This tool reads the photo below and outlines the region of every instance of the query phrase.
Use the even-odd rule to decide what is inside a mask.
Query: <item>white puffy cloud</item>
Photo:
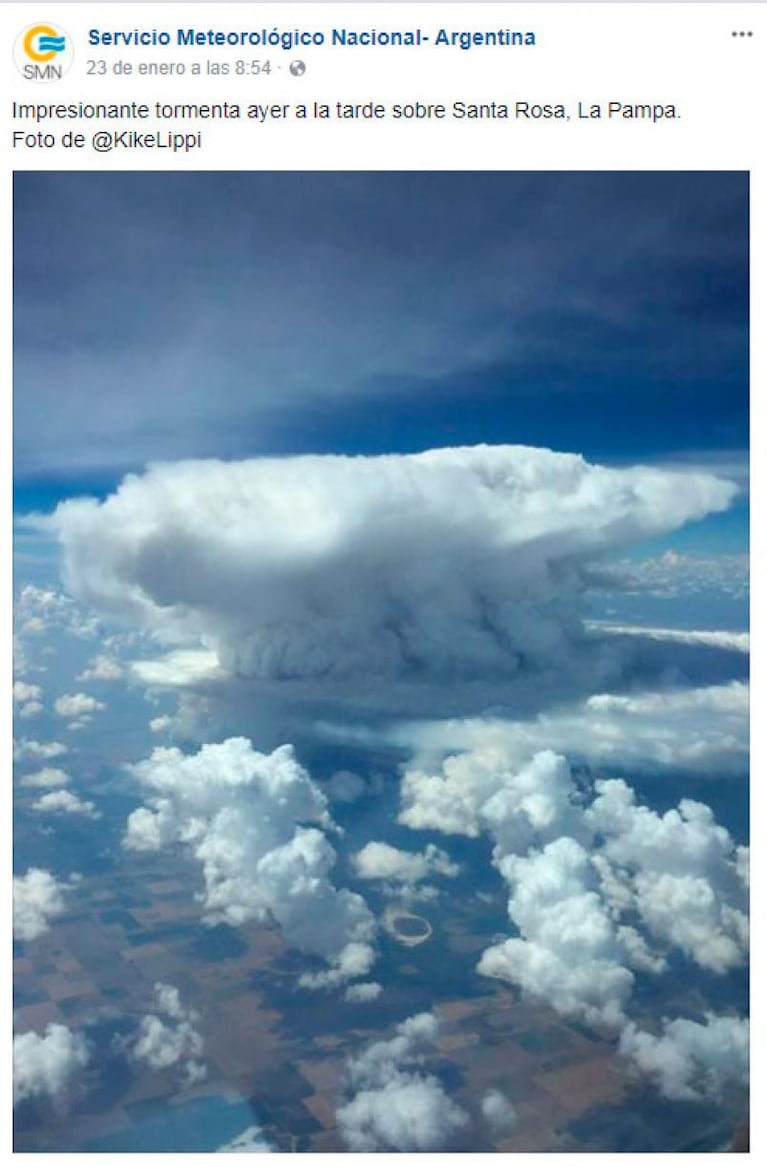
[[[720,973],[745,962],[748,947],[749,927],[745,912],[730,905],[720,897],[705,876],[681,875],[654,872],[640,873],[635,878],[637,908],[644,922],[654,935],[678,947],[701,967]]]
[[[550,751],[542,751],[522,765],[516,752],[490,745],[448,757],[432,771],[416,767],[408,768],[402,778],[400,822],[414,829],[435,829],[446,833],[475,837],[487,829],[497,838],[502,832],[506,849],[524,848],[532,838],[555,839],[569,828],[575,831],[578,818],[573,809],[574,788],[566,760]]]
[[[662,815],[639,803],[624,780],[598,780],[592,789],[574,783],[566,759],[550,750],[540,751],[524,762],[525,742],[490,732],[490,743],[434,764],[406,768],[402,780],[400,821],[410,827],[474,836],[486,831],[494,841],[493,862],[510,888],[509,914],[516,933],[485,950],[477,968],[485,975],[502,978],[543,999],[565,1014],[582,1016],[593,1023],[621,1026],[637,971],[658,975],[667,967],[666,952],[675,947],[704,968],[720,974],[744,962],[748,943],[747,903],[743,877],[745,857],[706,805],[687,799]],[[648,701],[641,697],[620,698],[621,708]],[[736,690],[725,698],[739,706],[742,694]]]
[[[316,928],[312,928],[310,940],[313,948],[309,949],[309,941],[305,938],[301,946],[308,950],[317,950],[319,943],[323,944],[320,954],[330,961],[330,968],[317,972],[307,972],[301,975],[298,982],[300,986],[311,989],[332,988],[340,986],[353,979],[366,976],[375,962],[375,952],[368,940],[345,941],[342,948],[336,953],[328,952],[328,944],[316,935]],[[354,914],[349,913],[352,921],[351,926],[357,934],[372,939],[376,928],[365,904],[364,913],[355,905]],[[342,891],[336,894],[344,899],[353,893]],[[350,926],[345,918],[342,925],[348,931]],[[357,897],[363,906],[364,901]]]
[[[157,982],[154,987],[158,1010],[176,1021],[186,1019],[187,1013],[181,1002],[179,990],[174,986],[161,982]]]
[[[444,1148],[465,1123],[465,1114],[450,1101],[439,1083],[433,1077],[399,1073],[392,1080],[370,1089],[362,1089],[338,1111],[337,1117],[342,1136],[350,1150],[360,1152],[396,1151],[401,1152],[428,1152]]]
[[[432,1050],[438,1033],[437,1019],[430,1012],[412,1016],[398,1025],[394,1039],[373,1044],[348,1063],[346,1090],[351,1096],[337,1111],[337,1121],[342,1138],[352,1152],[432,1152],[449,1148],[454,1137],[468,1122],[466,1114],[450,1100],[437,1078],[421,1069]]]
[[[725,1087],[732,1084],[743,1086],[747,1083],[749,1059],[749,1025],[746,1019],[731,1016],[707,1014],[705,1024],[682,1018],[664,1022],[662,1034],[655,1035],[629,1024],[622,1033],[619,1047],[621,1054],[632,1061],[640,1072],[654,1079],[661,1093],[667,1098],[681,1100],[719,1099]]]
[[[646,938],[633,925],[621,924],[616,928],[616,934],[625,955],[627,965],[634,970],[657,974],[664,972],[668,967],[666,957],[652,949]],[[607,882],[610,865],[600,866],[601,856],[595,856],[592,861],[602,877],[601,889],[611,913],[615,915],[616,900],[611,900]],[[626,903],[621,903],[621,907],[630,911],[633,904],[629,891]]]
[[[429,843],[422,852],[410,852],[399,849],[384,842],[371,841],[352,857],[352,863],[357,877],[367,880],[391,880],[396,883],[415,884],[434,875],[454,878],[460,870],[459,865],[452,862],[446,852]]]
[[[72,601],[67,597],[53,589],[39,588],[31,584],[27,584],[20,591],[16,605],[17,614],[23,620],[28,620],[36,617],[49,621],[57,618],[72,607]]]
[[[498,860],[499,869],[510,887],[509,914],[520,934],[485,950],[478,964],[479,973],[511,981],[533,995],[544,998],[563,1014],[581,1016],[593,1024],[619,1025],[623,1019],[623,1008],[633,988],[634,977],[625,964],[625,956],[614,923],[598,890],[598,882],[587,852],[574,839],[564,836],[528,856],[506,855]]]
[[[371,1001],[376,999],[382,994],[382,985],[377,982],[361,982],[349,986],[344,993],[344,999],[349,1002],[356,1003],[361,1003]]]
[[[484,1095],[481,1101],[481,1112],[489,1127],[492,1135],[497,1138],[505,1137],[516,1126],[518,1119],[517,1113],[513,1105],[503,1093],[496,1089],[490,1089]]]
[[[153,688],[181,688],[202,681],[218,678],[222,675],[216,653],[210,649],[190,650],[179,649],[159,657],[128,661],[129,672],[142,683]]]
[[[330,800],[345,803],[355,802],[370,791],[364,778],[353,772],[346,770],[338,770],[332,774],[325,785],[325,790]]]
[[[100,653],[91,661],[86,669],[79,675],[78,680],[86,681],[90,680],[109,681],[120,679],[124,673],[123,666],[114,658]]]
[[[44,708],[43,704],[35,699],[27,702],[21,706],[18,716],[23,719],[30,719],[38,716],[43,712]]]
[[[154,985],[156,1006],[158,1014],[148,1014],[141,1018],[137,1037],[130,1045],[130,1052],[136,1060],[146,1062],[152,1069],[159,1070],[180,1064],[184,1075],[184,1085],[190,1085],[206,1077],[205,1066],[199,1061],[204,1049],[203,1039],[195,1026],[199,1019],[197,1012],[183,1007],[177,987],[159,982]]]
[[[167,715],[162,715],[150,720],[149,725],[150,731],[154,733],[161,733],[169,729],[173,723],[173,719]]]
[[[189,1023],[183,1022],[176,1026],[169,1025],[155,1015],[145,1015],[141,1021],[139,1037],[133,1048],[133,1054],[137,1059],[146,1061],[152,1069],[161,1069],[174,1065],[187,1055],[196,1055],[202,1052],[202,1040]]]
[[[31,635],[39,635],[46,631],[47,626],[44,620],[39,617],[31,617],[22,623],[22,631]]]
[[[261,1129],[254,1125],[247,1128],[227,1143],[217,1148],[215,1153],[269,1153],[275,1150],[264,1137]]]
[[[65,576],[71,592],[103,615],[126,619],[175,643],[213,648],[225,674],[281,681],[311,680],[336,685],[365,699],[380,680],[459,683],[547,671],[562,677],[586,668],[579,600],[589,562],[607,551],[728,507],[736,487],[707,473],[684,474],[650,468],[611,469],[587,464],[580,456],[518,446],[480,446],[376,457],[310,456],[237,462],[201,461],[154,465],[142,476],[130,475],[105,502],[82,498],[61,503],[50,522],[63,547]]]
[[[36,685],[28,683],[22,680],[18,680],[14,682],[12,692],[14,703],[36,702],[40,697],[42,692],[40,687]]]
[[[17,716],[22,719],[30,719],[37,716],[43,712],[44,707],[40,699],[42,692],[40,686],[17,679],[13,684],[12,693],[14,705],[19,705]]]
[[[82,693],[63,695],[55,700],[54,707],[57,714],[63,717],[80,718],[105,708],[104,704],[92,696]]]
[[[36,761],[47,761],[63,755],[68,752],[67,746],[56,741],[43,743],[29,739],[13,740],[13,757],[15,761],[31,760]]]
[[[48,788],[64,786],[69,782],[69,775],[64,771],[56,767],[44,767],[38,771],[28,774],[21,778],[20,785],[24,787],[39,788]]]
[[[62,789],[49,792],[36,800],[32,805],[32,810],[44,813],[59,813],[81,815],[94,819],[100,817],[93,802],[81,799],[67,790]]]
[[[208,1071],[205,1063],[191,1060],[184,1063],[181,1084],[183,1088],[188,1089],[207,1079]]]
[[[716,823],[710,807],[687,798],[662,815],[645,806],[638,805],[633,790],[621,779],[596,781],[597,795],[584,817],[604,841],[600,852],[610,863],[630,876],[635,906],[643,922],[655,937],[677,947],[703,967],[719,973],[744,962],[748,941],[747,899],[740,879],[735,844],[727,830]]]
[[[30,1032],[14,1036],[13,1043],[13,1098],[14,1104],[39,1096],[57,1097],[70,1088],[79,1071],[87,1065],[89,1058],[87,1044],[82,1036],[57,1023],[50,1023],[43,1036]]]
[[[31,867],[24,876],[13,876],[13,933],[15,937],[25,940],[32,940],[42,935],[48,930],[50,921],[67,911],[63,893],[68,887],[68,883],[61,883],[47,870]]]
[[[21,589],[15,605],[16,615],[23,631],[28,634],[39,635],[51,629],[60,629],[81,638],[91,638],[98,630],[98,622],[91,613],[86,615],[72,597],[50,588],[40,588],[28,583]]]
[[[22,677],[28,669],[28,665],[25,648],[20,636],[14,633],[12,640],[12,667],[13,675],[17,677]]]
[[[252,919],[276,919],[289,943],[328,962],[330,968],[303,976],[302,983],[309,987],[331,986],[367,974],[376,956],[372,944],[376,929],[375,920],[360,896],[332,885],[329,876],[337,857],[323,830],[333,829],[324,794],[295,759],[291,746],[284,746],[267,755],[255,752],[247,739],[238,738],[202,747],[196,755],[185,755],[176,748],[156,748],[149,759],[132,768],[149,793],[147,804],[130,814],[124,845],[135,850],[154,850],[179,842],[186,845],[201,865],[204,882],[203,903],[206,921],[238,925]]]

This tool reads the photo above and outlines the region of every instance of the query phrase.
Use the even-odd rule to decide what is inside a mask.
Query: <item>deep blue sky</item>
[[[161,458],[317,451],[378,452],[487,441],[545,445],[611,461],[688,461],[743,469],[748,441],[748,180],[744,173],[456,173],[17,174],[15,181],[15,432],[17,507],[43,507],[73,491],[109,489],[124,472]],[[742,515],[724,525],[742,532]]]

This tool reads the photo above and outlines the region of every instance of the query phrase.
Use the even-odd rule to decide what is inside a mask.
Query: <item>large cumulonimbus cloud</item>
[[[51,521],[63,548],[65,577],[72,594],[104,616],[125,619],[174,643],[204,643],[216,651],[225,672],[273,681],[320,680],[342,686],[395,680],[469,682],[535,671],[583,671],[583,631],[579,599],[591,564],[600,554],[726,508],[737,491],[733,484],[704,473],[681,473],[642,467],[612,469],[588,464],[580,456],[518,446],[480,446],[374,457],[309,456],[236,462],[203,461],[156,465],[141,476],[129,476],[105,502],[82,498],[61,503]]]
[[[360,895],[335,887],[329,877],[337,856],[324,831],[334,829],[324,794],[295,759],[291,746],[284,746],[268,755],[257,753],[246,739],[236,738],[204,747],[195,755],[186,755],[176,748],[156,748],[149,759],[135,766],[133,770],[148,792],[147,804],[130,814],[124,845],[130,849],[152,851],[181,841],[201,864],[204,881],[203,904],[206,921],[239,925],[251,920],[276,919],[289,943],[328,962],[329,968],[302,977],[305,987],[331,986],[366,975],[374,961],[375,920]]]

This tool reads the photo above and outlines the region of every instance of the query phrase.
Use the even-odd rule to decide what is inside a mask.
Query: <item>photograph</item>
[[[13,1149],[33,1153],[663,1153],[749,1150],[749,172],[734,170],[38,171],[14,173],[13,364]]]

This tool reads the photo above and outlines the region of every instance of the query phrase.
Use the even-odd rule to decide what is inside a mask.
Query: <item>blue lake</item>
[[[250,1106],[241,1099],[233,1100],[221,1095],[211,1095],[196,1098],[180,1104],[157,1104],[156,1109],[134,1122],[128,1129],[94,1139],[85,1144],[84,1150],[90,1152],[212,1152],[231,1140],[257,1121]]]

